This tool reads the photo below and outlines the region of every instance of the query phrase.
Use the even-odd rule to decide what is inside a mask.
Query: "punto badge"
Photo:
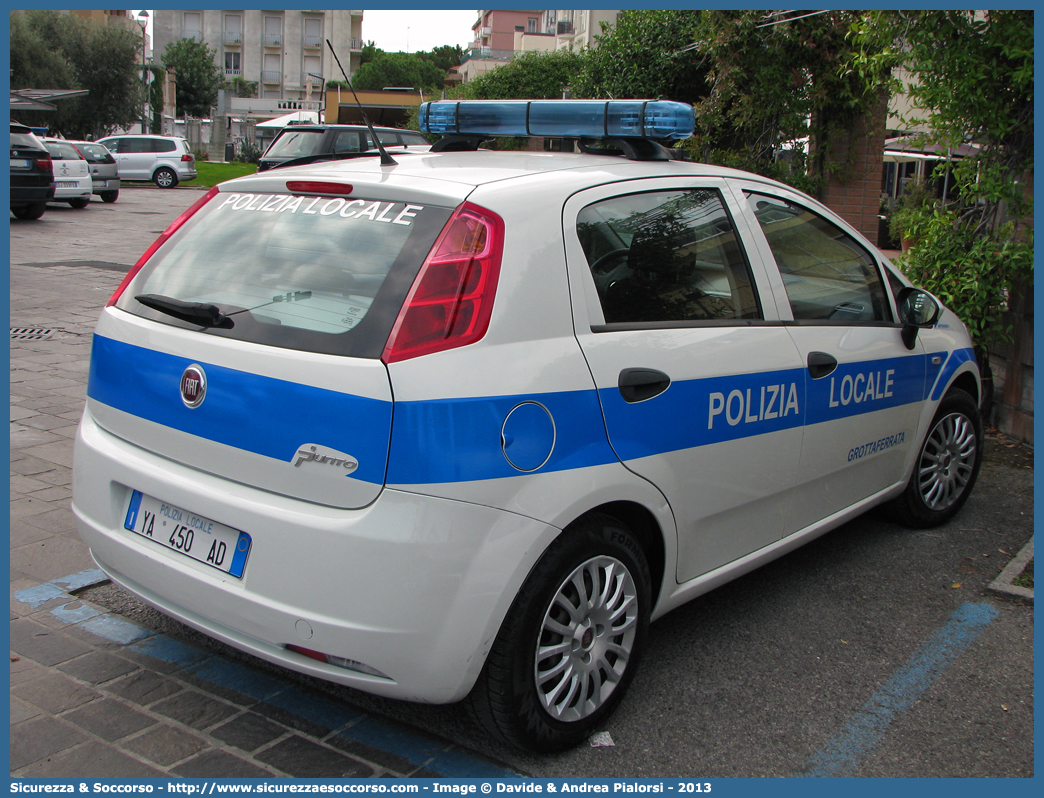
[[[181,378],[180,385],[181,398],[186,406],[190,408],[195,408],[200,406],[204,400],[206,393],[206,377],[202,367],[195,363],[185,369]]]

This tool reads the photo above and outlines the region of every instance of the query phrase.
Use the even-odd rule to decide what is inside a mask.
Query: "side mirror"
[[[906,287],[901,290],[897,298],[897,303],[899,319],[903,324],[902,339],[907,349],[913,350],[915,344],[918,328],[929,328],[935,325],[941,312],[941,308],[935,299],[927,292],[922,289],[911,287]]]

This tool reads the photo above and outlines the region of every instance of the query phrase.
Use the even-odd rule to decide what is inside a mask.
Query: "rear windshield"
[[[83,160],[82,156],[73,145],[63,142],[47,141],[45,146],[52,158],[56,160]]]
[[[325,131],[305,130],[285,132],[274,142],[265,154],[264,158],[285,158],[290,159],[308,156],[318,152],[320,143],[325,135]]]
[[[42,143],[31,133],[19,133],[11,132],[10,137],[12,147],[27,147],[35,149],[43,149]]]
[[[195,214],[150,260],[120,297],[117,307],[149,319],[218,336],[305,351],[378,358],[420,265],[452,212],[452,208],[351,197],[346,198],[222,192]],[[134,297],[147,294],[216,306],[235,323],[231,329],[203,328],[142,305]]]
[[[87,161],[91,163],[116,163],[111,153],[103,146],[99,144],[89,143],[81,143],[76,145],[78,149],[82,152]]]

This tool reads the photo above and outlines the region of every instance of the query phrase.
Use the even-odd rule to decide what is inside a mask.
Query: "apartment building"
[[[538,51],[545,52],[562,49],[575,50],[598,47],[596,37],[602,33],[602,23],[613,24],[620,12],[615,10],[481,10],[473,27],[473,41],[454,77],[459,77],[465,83],[509,61],[520,52]]]
[[[167,44],[183,39],[205,42],[215,53],[215,60],[229,82],[239,78],[258,84],[257,98],[236,98],[229,108],[239,115],[259,120],[283,115],[289,110],[319,111],[323,80],[344,80],[326,44],[330,39],[345,70],[351,76],[359,66],[363,46],[362,33],[363,10],[252,10],[246,9],[214,10],[163,10],[154,11],[155,60],[161,63]]]

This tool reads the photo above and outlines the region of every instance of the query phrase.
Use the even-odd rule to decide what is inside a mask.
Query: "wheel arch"
[[[641,504],[631,501],[614,501],[591,508],[576,519],[568,526],[572,527],[592,515],[599,514],[611,516],[626,526],[637,538],[646,556],[651,578],[651,604],[654,608],[658,602],[662,588],[666,565],[666,549],[663,530],[653,514]]]
[[[973,399],[977,405],[981,405],[982,400],[980,386],[979,382],[969,370],[958,374],[948,387],[946,393],[948,393],[955,388],[962,390],[969,394]]]

